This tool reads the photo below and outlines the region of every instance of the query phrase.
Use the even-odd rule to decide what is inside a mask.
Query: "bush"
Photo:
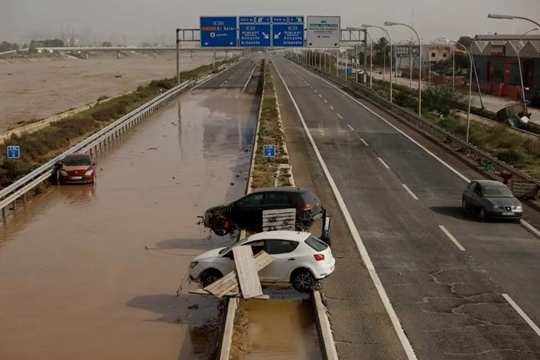
[[[456,106],[456,104],[462,100],[462,96],[454,90],[451,86],[439,85],[435,85],[427,88],[422,94],[423,104],[430,109],[436,111],[440,113],[444,116],[449,116],[451,109]]]
[[[393,102],[399,106],[402,107],[414,108],[416,106],[417,102],[411,94],[407,92],[403,91],[394,91],[393,94]]]
[[[505,149],[501,149],[497,151],[495,155],[501,160],[507,163],[511,164],[522,163],[526,161],[527,156],[523,151],[522,149],[512,148],[507,148]]]

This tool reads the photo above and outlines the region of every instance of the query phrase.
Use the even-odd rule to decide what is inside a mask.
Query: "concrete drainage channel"
[[[270,296],[269,300],[250,299],[246,300],[233,297],[226,298],[224,322],[219,356],[219,360],[232,359],[236,360],[283,359],[324,359],[331,360],[338,359],[337,353],[326,309],[323,303],[321,294],[317,289],[310,294],[301,294],[287,287],[266,288],[265,294]],[[257,152],[259,148],[259,137],[261,118],[267,87],[263,86],[264,90],[262,95],[258,121],[253,149],[247,193],[252,191],[253,179]],[[295,186],[285,144],[283,143],[284,155],[287,165],[278,165],[274,182],[274,186],[279,186],[280,170],[285,169],[289,172],[287,177],[289,186]],[[279,111],[279,105],[276,98],[277,116],[282,139],[284,139]],[[239,238],[246,238],[246,232],[242,231]]]

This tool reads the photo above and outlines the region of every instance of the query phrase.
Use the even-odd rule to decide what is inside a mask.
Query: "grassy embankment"
[[[0,187],[5,187],[31,171],[69,148],[73,142],[94,133],[114,121],[176,85],[176,77],[170,79],[156,80],[145,86],[140,86],[133,93],[124,95],[106,102],[99,102],[105,97],[100,97],[97,103],[89,109],[73,116],[54,123],[39,131],[18,136],[14,135],[0,146],[0,155],[3,160],[0,163]],[[190,71],[182,72],[182,79],[195,79],[203,77],[211,73],[213,69],[212,65],[204,65]],[[21,159],[6,159],[6,145],[17,145],[21,147]],[[230,62],[235,59],[231,59],[216,64],[219,66],[226,62]]]

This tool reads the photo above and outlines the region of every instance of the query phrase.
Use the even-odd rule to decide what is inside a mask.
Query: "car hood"
[[[192,261],[202,261],[211,259],[216,258],[222,256],[218,253],[225,247],[219,247],[221,248],[214,249],[206,252],[194,258]]]
[[[89,170],[90,166],[86,165],[82,165],[70,166],[63,165],[62,168],[65,171],[85,171]]]
[[[509,207],[517,206],[521,206],[521,204],[518,199],[512,198],[486,198],[491,205],[495,206],[506,207],[511,206]]]

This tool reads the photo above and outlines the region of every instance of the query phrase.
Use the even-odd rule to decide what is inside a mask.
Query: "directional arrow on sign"
[[[264,32],[262,32],[263,38],[265,39],[269,39],[269,35]]]
[[[281,35],[281,32],[280,32],[276,34],[275,33],[274,39],[279,39]]]

